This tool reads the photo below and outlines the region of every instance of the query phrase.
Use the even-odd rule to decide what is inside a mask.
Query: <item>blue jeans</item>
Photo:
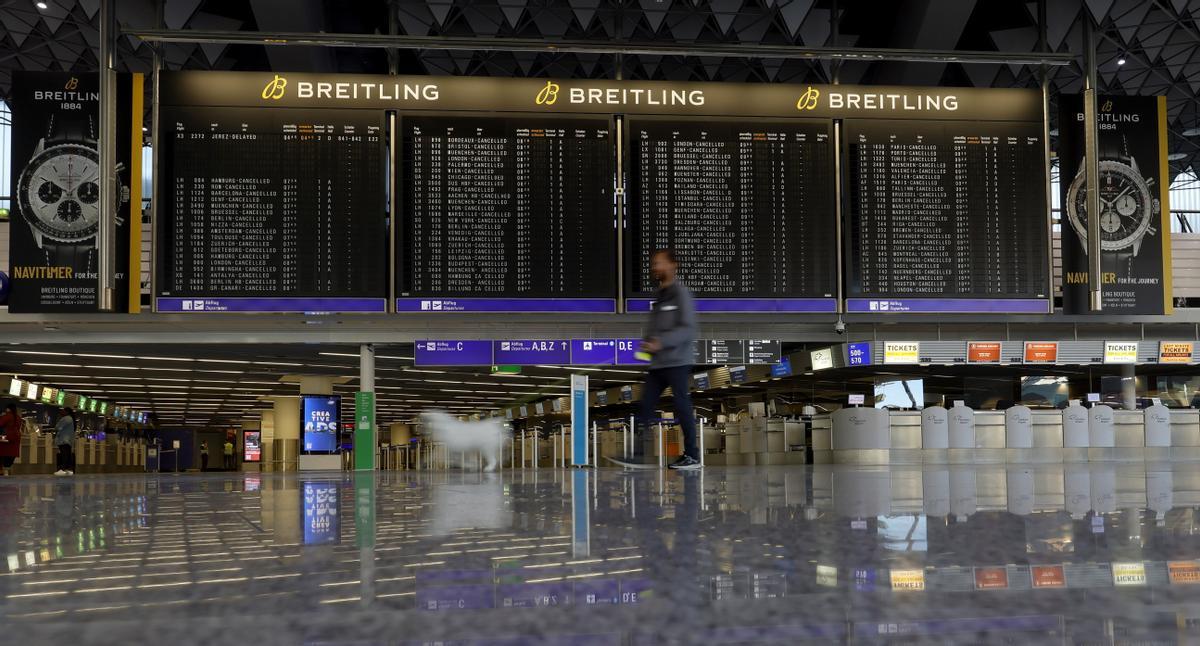
[[[696,460],[700,459],[695,421],[690,394],[691,366],[676,366],[673,367],[650,369],[647,374],[641,401],[639,406],[638,423],[640,433],[651,433],[649,428],[658,416],[656,412],[659,401],[665,389],[671,387],[673,394],[673,405],[676,421],[681,425],[684,435],[684,453]],[[640,453],[642,442],[635,442],[635,453]]]

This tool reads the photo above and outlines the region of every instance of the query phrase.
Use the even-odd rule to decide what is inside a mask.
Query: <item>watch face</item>
[[[17,189],[22,211],[30,223],[46,237],[59,242],[72,242],[87,239],[96,234],[99,218],[99,168],[97,151],[84,145],[69,143],[50,147],[34,157],[22,172]]]
[[[1099,164],[1101,249],[1111,251],[1120,250],[1131,246],[1144,235],[1152,223],[1153,211],[1153,201],[1147,182],[1128,165],[1120,161],[1102,160]],[[1087,198],[1085,173],[1081,170],[1070,186],[1067,202],[1069,220],[1086,248],[1087,234]]]

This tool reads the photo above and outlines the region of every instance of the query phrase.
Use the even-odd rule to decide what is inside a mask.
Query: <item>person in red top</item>
[[[10,403],[0,418],[0,475],[5,476],[11,475],[11,468],[20,453],[21,433],[22,420],[15,405]]]

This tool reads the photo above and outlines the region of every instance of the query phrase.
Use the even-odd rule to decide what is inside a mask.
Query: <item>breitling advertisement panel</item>
[[[1169,180],[1167,163],[1165,97],[1099,96],[1097,113],[1100,190],[1101,275],[1103,314],[1168,314],[1172,312],[1169,209],[1167,195]],[[1059,150],[1062,205],[1063,309],[1066,314],[1089,313],[1086,190],[1084,155],[1083,96],[1063,95],[1060,100],[1060,127]]]
[[[1042,95],[1037,91],[964,88],[707,83],[513,78],[250,73],[234,72],[165,72],[159,85],[162,104],[197,106],[263,106],[317,108],[364,108],[409,110],[623,114],[647,114],[768,117],[859,118],[1023,121],[1043,119]]]
[[[12,313],[97,312],[99,193],[100,174],[98,149],[99,77],[96,73],[14,72],[12,87],[12,185],[15,195],[10,234],[11,291],[8,308]],[[141,121],[141,108],[132,117],[135,89],[140,103],[141,76],[119,75],[118,80],[118,124],[117,267],[115,303],[129,302],[130,196],[131,156],[140,160],[140,153],[131,155],[134,121]],[[135,134],[140,145],[141,133],[139,124]]]

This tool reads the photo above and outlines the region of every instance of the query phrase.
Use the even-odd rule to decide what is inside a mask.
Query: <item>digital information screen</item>
[[[846,120],[848,196],[846,248],[848,312],[982,312],[1047,313],[1049,305],[1049,241],[1043,125],[1039,122],[957,122]]]
[[[402,209],[397,244],[398,252],[396,312],[616,312],[616,238],[613,178],[613,142],[608,118],[501,117],[402,117]]]
[[[650,257],[655,249],[672,248],[680,259],[680,278],[696,295],[698,311],[751,311],[836,312],[836,215],[831,122],[823,120],[704,120],[629,118],[628,137],[631,158],[626,255],[630,311],[647,311],[657,286],[649,272]]]
[[[304,452],[329,453],[336,451],[338,444],[338,431],[340,424],[340,396],[332,395],[301,395],[301,407],[303,430],[302,439]]]
[[[172,312],[240,311],[245,312],[290,312],[301,311],[386,312],[388,269],[385,154],[383,113],[374,111],[249,108],[188,108],[162,106],[163,177],[160,192],[164,200],[158,243],[157,310]]]

